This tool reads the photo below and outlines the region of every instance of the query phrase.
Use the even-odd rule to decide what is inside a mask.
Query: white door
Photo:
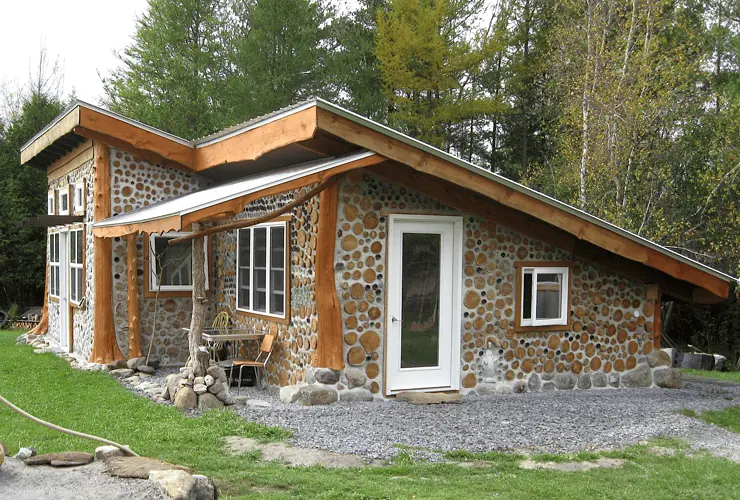
[[[70,295],[69,274],[70,264],[69,235],[69,231],[63,231],[59,233],[60,240],[59,245],[60,252],[59,257],[59,297],[60,315],[59,340],[60,346],[69,352],[69,331]]]
[[[388,279],[386,327],[386,393],[391,394],[406,390],[442,391],[459,389],[460,359],[462,252],[462,217],[395,214],[389,217]]]

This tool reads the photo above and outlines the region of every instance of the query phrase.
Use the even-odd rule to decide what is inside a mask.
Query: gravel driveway
[[[680,390],[652,389],[622,389],[535,393],[467,398],[463,404],[419,406],[394,401],[305,407],[280,403],[277,393],[246,388],[241,391],[253,398],[268,401],[272,406],[265,408],[239,405],[233,408],[246,419],[290,429],[294,432],[293,442],[299,446],[324,449],[344,453],[356,453],[372,458],[387,458],[398,452],[397,443],[427,450],[450,450],[461,449],[470,451],[513,450],[525,452],[573,452],[584,450],[619,448],[658,436],[671,436],[687,440],[693,445],[740,462],[740,435],[681,415],[676,411],[687,408],[699,411],[717,409],[740,404],[740,385],[719,385],[703,379],[686,381]],[[419,450],[421,456],[438,460],[439,454]]]

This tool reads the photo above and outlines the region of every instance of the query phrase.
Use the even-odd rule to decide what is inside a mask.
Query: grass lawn
[[[740,406],[731,406],[721,410],[706,411],[699,413],[692,410],[683,410],[681,413],[686,416],[694,418],[698,418],[705,421],[731,430],[740,433]]]
[[[702,370],[688,369],[682,369],[683,373],[689,375],[720,380],[729,382],[740,383],[740,371],[730,372],[704,371]]]
[[[266,440],[284,439],[289,432],[245,422],[229,411],[212,411],[200,418],[186,418],[172,407],[157,405],[126,390],[106,373],[77,371],[52,354],[34,355],[30,346],[14,346],[14,339],[18,332],[0,332],[0,394],[32,414],[60,425],[128,444],[138,453],[189,466],[215,479],[226,498],[412,498],[459,499],[492,497],[518,499],[545,498],[740,498],[737,487],[740,465],[701,454],[690,458],[681,453],[672,457],[657,457],[649,454],[643,445],[604,455],[626,458],[628,462],[623,469],[570,473],[543,470],[527,471],[517,468],[518,456],[504,453],[471,454],[462,451],[450,454],[450,458],[470,463],[475,466],[415,462],[404,452],[389,466],[376,468],[333,470],[321,468],[291,468],[260,461],[258,455],[230,456],[223,454],[221,438],[230,435],[241,435]],[[14,454],[20,446],[34,446],[41,452],[69,450],[92,451],[96,444],[52,431],[26,420],[0,405],[0,437]],[[590,459],[598,455],[590,453],[572,457],[578,459]],[[552,456],[539,457],[550,460]]]

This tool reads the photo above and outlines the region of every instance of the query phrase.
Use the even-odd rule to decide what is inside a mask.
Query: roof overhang
[[[117,237],[132,233],[158,233],[183,230],[195,222],[230,218],[241,212],[248,203],[265,196],[278,194],[306,187],[351,170],[368,167],[382,162],[386,159],[372,152],[363,151],[342,157],[316,161],[258,173],[236,181],[215,186],[160,202],[156,204],[113,217],[93,224],[93,233],[100,237]]]
[[[267,154],[293,145],[308,144],[326,157],[338,143],[372,151],[423,173],[435,176],[484,196],[510,208],[539,219],[575,237],[612,253],[652,268],[704,290],[697,295],[704,302],[720,301],[728,296],[730,283],[737,282],[735,278],[560,201],[529,188],[322,99],[312,99],[195,141],[188,141],[86,103],[76,103],[24,146],[22,152],[22,162],[38,165],[44,162],[34,160],[70,133],[97,140],[126,149],[147,159],[146,155],[178,165],[191,171],[204,173],[225,165],[256,161]],[[186,217],[178,214],[179,219],[161,227],[183,227]],[[132,225],[126,232],[148,231]],[[104,226],[97,226],[95,232],[112,234],[113,230],[103,232]],[[319,138],[335,145],[314,143]],[[154,229],[152,222],[136,222]]]

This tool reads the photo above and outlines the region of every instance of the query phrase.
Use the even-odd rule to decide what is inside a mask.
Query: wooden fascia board
[[[159,164],[163,161],[180,165],[192,171],[193,165],[194,148],[177,142],[173,140],[132,124],[89,108],[81,107],[78,123],[80,131],[74,130],[81,135],[95,139],[91,134],[95,134],[106,137],[108,143],[139,155],[143,158],[153,155],[160,159]]]
[[[352,170],[369,167],[385,161],[384,157],[376,154],[322,171],[267,188],[199,210],[184,215],[182,219],[182,226],[186,227],[195,222],[200,222],[206,220],[213,220],[218,217],[225,218],[230,218],[241,212],[247,204],[264,197],[283,193],[315,184],[336,175]]]
[[[92,140],[87,140],[81,144],[58,160],[52,163],[47,169],[47,178],[49,182],[53,181],[62,177],[93,158],[93,147]]]
[[[98,237],[105,238],[109,238],[120,237],[135,233],[162,233],[172,231],[181,231],[183,227],[188,227],[181,224],[181,218],[178,214],[165,218],[133,224],[128,224],[113,226],[93,227],[93,234]]]
[[[311,139],[316,131],[317,127],[317,108],[313,106],[263,124],[254,127],[220,140],[197,147],[194,152],[194,171],[199,172],[219,165],[236,162],[254,160],[268,152],[294,143]]]
[[[27,163],[49,146],[57,140],[71,131],[75,127],[79,125],[81,113],[81,107],[77,106],[68,113],[33,142],[21,151],[20,160],[22,165]]]
[[[426,152],[406,143],[324,109],[317,109],[317,116],[319,129],[409,166],[413,169],[433,175],[483,195],[506,206],[542,220],[583,240],[621,256],[657,269],[676,278],[703,288],[720,298],[727,298],[729,291],[728,282],[609,230],[495,181],[474,173],[458,165]]]

